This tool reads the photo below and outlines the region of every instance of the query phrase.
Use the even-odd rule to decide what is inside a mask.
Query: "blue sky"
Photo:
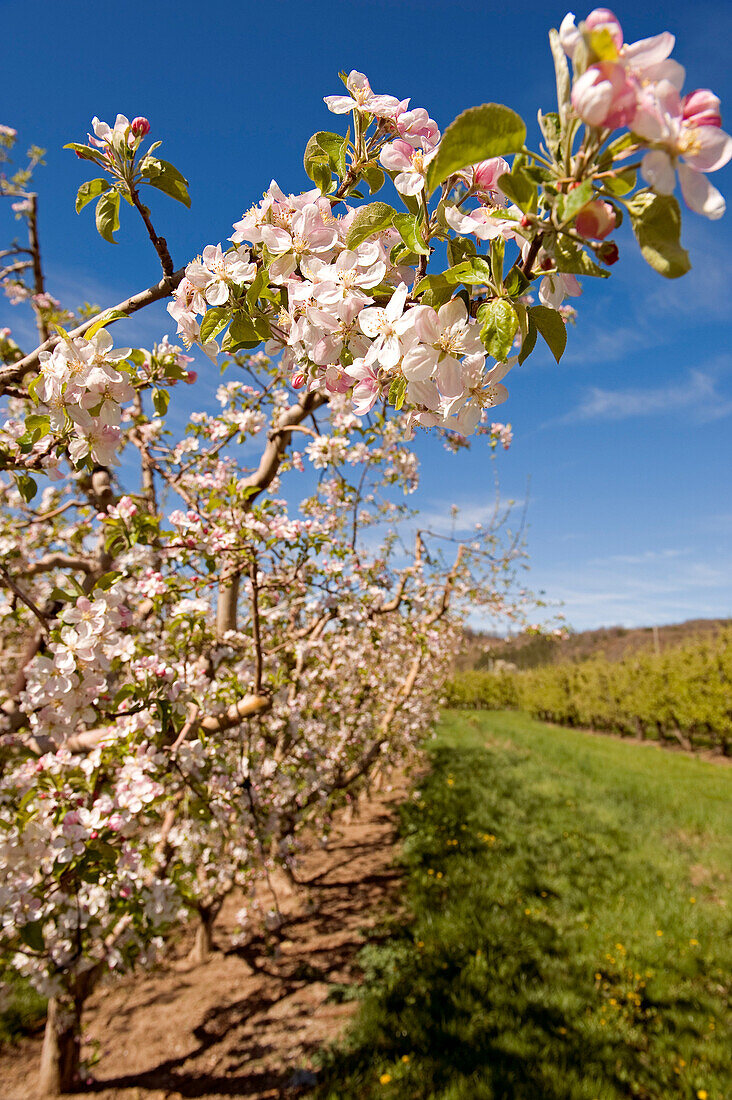
[[[210,7],[192,2],[49,0],[0,0],[5,49],[4,123],[18,128],[21,145],[33,141],[48,149],[47,167],[39,172],[42,240],[50,290],[70,305],[86,299],[107,306],[158,278],[157,260],[139,226],[128,217],[114,249],[95,234],[91,207],[77,217],[72,204],[85,167],[61,145],[84,138],[94,114],[111,122],[117,112],[148,117],[167,157],[190,179],[191,213],[162,197],[150,199],[157,228],[167,237],[176,265],[230,234],[230,226],[275,177],[286,191],[306,187],[301,153],[312,131],[337,127],[321,96],[339,91],[338,70],[366,71],[374,88],[426,105],[443,128],[464,107],[492,100],[506,103],[524,114],[534,141],[536,108],[553,109],[553,74],[545,34],[565,15],[565,7],[538,3],[502,7],[466,0],[459,5],[440,0],[299,0],[221,0]],[[587,279],[566,355],[559,366],[542,350],[509,377],[510,400],[499,412],[515,429],[515,446],[498,460],[503,496],[528,501],[529,584],[564,603],[568,621],[578,629],[605,624],[635,625],[732,614],[732,501],[729,493],[732,411],[732,355],[730,351],[732,214],[713,224],[687,211],[682,238],[694,265],[690,276],[671,284],[646,267],[628,234],[620,231],[621,261],[601,286]],[[668,28],[678,37],[674,56],[687,67],[687,90],[706,85],[718,93],[732,127],[729,51],[732,7],[719,3],[667,3],[660,18],[649,3],[616,3],[628,42]],[[469,455],[448,456],[436,440],[422,437],[423,480],[417,504],[437,522],[457,502],[466,526],[486,518],[493,504],[493,471],[480,441]],[[163,310],[129,323],[124,342],[148,344],[170,330]],[[0,321],[23,335],[18,312],[0,301]],[[732,168],[715,174],[715,185],[732,197]]]

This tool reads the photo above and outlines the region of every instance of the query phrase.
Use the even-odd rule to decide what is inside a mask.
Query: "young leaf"
[[[519,326],[519,320],[512,303],[505,299],[496,298],[482,305],[478,311],[477,318],[481,325],[480,335],[487,352],[499,362],[503,362],[507,359]]]
[[[591,180],[586,180],[569,192],[565,197],[561,215],[563,222],[570,222],[593,197],[593,188]]]
[[[600,267],[591,260],[588,254],[570,239],[566,237],[558,237],[554,246],[554,256],[558,271],[563,273],[604,278],[609,278],[609,272]]]
[[[232,312],[230,306],[220,306],[208,309],[200,325],[200,342],[204,344],[213,339],[223,330],[232,318]]]
[[[444,277],[447,282],[452,284],[463,283],[469,285],[492,285],[492,271],[491,266],[486,259],[480,256],[475,256],[464,260],[444,273]]]
[[[257,346],[261,340],[250,317],[245,312],[237,312],[233,320],[221,349],[227,352],[233,352],[243,347],[245,348]]]
[[[156,415],[161,417],[166,415],[170,396],[168,391],[162,388],[154,387],[152,391],[152,396],[153,404]]]
[[[656,194],[646,191],[638,194],[629,201],[628,210],[635,235],[639,243],[642,254],[647,263],[666,278],[677,278],[689,271],[691,266],[687,251],[680,245],[681,216],[679,204],[673,196]]]
[[[108,181],[102,178],[97,178],[83,183],[78,189],[75,206],[77,214],[91,201],[109,190],[111,185]]]
[[[378,192],[384,184],[385,176],[383,171],[375,163],[370,163],[362,168],[362,173],[372,195]]]
[[[510,173],[503,174],[498,181],[498,185],[505,195],[509,198],[525,213],[532,213],[536,211],[537,205],[537,185],[525,175],[521,169],[515,169]]]
[[[188,191],[188,182],[176,168],[168,162],[148,155],[141,164],[141,174],[145,179],[147,183],[190,208],[191,203]]]
[[[377,201],[359,208],[349,229],[346,241],[346,247],[352,250],[369,237],[391,226],[396,212],[394,208],[382,202]]]
[[[548,345],[558,364],[565,349],[567,341],[566,325],[558,311],[542,305],[528,307],[529,322],[534,324]]]
[[[101,196],[97,204],[95,215],[97,229],[102,238],[111,243],[115,243],[114,234],[119,228],[119,193],[115,190]]]
[[[429,246],[425,245],[422,238],[417,220],[414,216],[408,213],[398,213],[393,216],[393,225],[398,231],[403,241],[413,253],[420,255],[430,255],[430,250]]]
[[[127,318],[128,314],[119,310],[114,309],[108,311],[101,317],[88,329],[84,333],[84,339],[90,340],[95,335],[103,328],[114,321]]]
[[[82,159],[93,161],[98,164],[102,163],[100,154],[86,145],[75,143],[67,143],[63,148],[72,150]]]
[[[535,322],[528,311],[528,326],[526,336],[524,337],[518,357],[518,364],[521,365],[532,352],[536,344],[538,335],[538,330]]]
[[[490,103],[470,108],[460,114],[445,130],[437,154],[428,167],[426,177],[427,194],[431,194],[440,183],[459,170],[488,158],[520,152],[526,139],[526,126],[518,114],[509,108],[499,104]]]
[[[23,500],[28,503],[34,498],[37,492],[38,488],[36,481],[29,475],[24,473],[16,476],[16,484],[19,492]]]

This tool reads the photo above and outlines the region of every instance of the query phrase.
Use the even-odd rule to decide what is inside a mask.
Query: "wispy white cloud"
[[[696,421],[709,421],[723,418],[732,413],[732,400],[719,393],[717,381],[711,372],[693,369],[687,376],[656,387],[633,387],[615,390],[594,386],[587,389],[578,406],[559,419],[559,423],[573,423],[592,420],[619,420],[636,417],[654,416],[683,411],[693,416]]]

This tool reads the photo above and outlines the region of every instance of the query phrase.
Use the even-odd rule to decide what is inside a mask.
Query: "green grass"
[[[45,1021],[47,1001],[31,985],[28,981],[9,974],[4,978],[0,974],[0,1046],[12,1042],[39,1029]]]
[[[732,968],[730,917],[732,856],[732,769],[700,760],[542,724],[518,713],[452,712],[447,713],[430,748],[431,770],[403,808],[401,825],[409,921],[394,925],[387,941],[364,951],[363,1003],[347,1040],[324,1059],[319,1098],[397,1097],[403,1100],[614,1100],[629,1098],[732,1098],[729,979]]]

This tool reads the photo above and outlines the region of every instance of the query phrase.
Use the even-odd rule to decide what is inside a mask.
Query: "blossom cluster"
[[[562,46],[576,66],[571,101],[579,117],[590,126],[611,130],[625,126],[651,146],[642,158],[641,175],[660,195],[674,192],[677,172],[684,200],[692,210],[713,220],[724,215],[726,201],[705,175],[723,167],[732,158],[732,138],[721,130],[720,100],[710,89],[697,89],[681,96],[686,70],[670,56],[676,40],[668,31],[633,43],[625,43],[621,25],[612,10],[596,8],[578,27],[571,12],[562,22],[559,33]]]

